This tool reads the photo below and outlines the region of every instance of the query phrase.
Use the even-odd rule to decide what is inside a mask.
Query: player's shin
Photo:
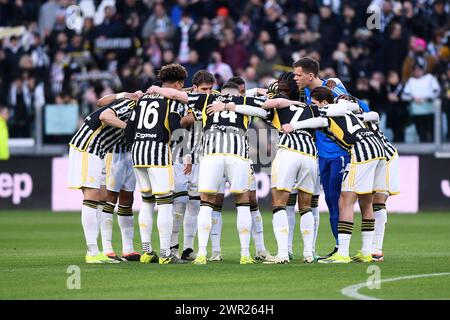
[[[250,207],[250,211],[252,220],[252,236],[254,243],[256,251],[256,256],[260,252],[265,252],[266,250],[264,241],[263,224],[262,217],[260,213],[258,205],[255,205]]]
[[[173,217],[172,213],[173,207],[173,200],[172,195],[166,195],[159,197],[155,197],[158,205],[158,209],[157,226],[159,234],[160,242],[160,253],[163,258],[169,257],[171,252],[170,247],[173,223]]]
[[[120,228],[122,240],[122,254],[129,254],[134,252],[133,239],[134,241],[134,217],[132,211],[132,206],[119,205],[118,210],[118,223]]]
[[[211,215],[212,222],[210,236],[211,240],[212,252],[216,252],[220,253],[221,252],[221,248],[220,244],[221,240],[222,222],[222,208],[215,205]]]
[[[338,244],[339,242],[338,253],[339,255],[345,257],[349,257],[349,252],[350,242],[353,230],[353,215],[354,217],[353,207],[355,203],[358,198],[357,194],[353,192],[341,192],[341,195],[339,199],[339,209],[338,234]],[[360,204],[361,207],[361,201]]]
[[[289,228],[288,241],[288,249],[289,253],[293,254],[293,243],[295,227],[296,218],[295,215],[295,206],[286,206],[286,210],[288,221]]]
[[[387,216],[386,205],[382,203],[374,203],[373,208],[374,213],[375,217],[375,229],[373,241],[373,254],[378,254],[378,255],[382,254],[383,247],[383,243],[385,231],[385,225],[387,221]]]
[[[371,255],[372,253],[373,242],[374,234],[375,223],[375,219],[364,219],[363,217],[361,226],[362,238],[362,245],[361,252],[363,256]]]
[[[97,238],[100,234],[100,231],[102,215],[103,209],[106,204],[106,201],[100,201],[97,207],[96,213],[97,221]]]
[[[273,207],[273,218],[272,222],[275,235],[278,247],[278,252],[277,256],[282,259],[288,259],[288,241],[289,227],[287,215],[285,207]]]
[[[236,203],[237,213],[237,228],[239,236],[241,247],[241,257],[249,257],[250,255],[249,249],[250,243],[250,233],[252,225],[252,220],[250,212],[250,203]]]
[[[319,195],[313,195],[311,202],[311,211],[313,215],[314,219],[314,231],[313,246],[312,250],[314,255],[316,251],[316,245],[318,232],[320,221],[319,206],[318,208],[319,200]]]
[[[198,227],[198,252],[197,256],[206,256],[207,252],[207,247],[209,236],[211,229],[211,215],[213,210],[214,204],[210,202],[205,201],[201,201],[200,211],[199,211],[197,223]]]
[[[200,208],[200,197],[190,197],[186,207],[186,210],[183,223],[183,234],[184,238],[183,245],[183,251],[189,248],[193,250],[195,235],[197,231],[197,219]]]
[[[349,249],[353,228],[353,222],[347,221],[339,221],[338,224],[338,237],[339,245],[338,252],[341,256],[348,257],[349,257]]]
[[[189,199],[186,192],[182,193],[180,192],[179,194],[175,194],[173,202],[173,226],[171,238],[171,249],[177,250],[179,245],[179,235],[180,227],[182,223],[186,208],[187,203]]]
[[[82,224],[89,255],[94,256],[99,254],[99,251],[97,243],[97,218],[96,213],[98,202],[89,200],[84,200],[83,203],[81,215],[81,220]]]
[[[138,218],[140,234],[142,245],[143,251],[148,253],[152,252],[151,240],[153,221],[153,217],[155,205],[155,197],[150,195],[151,194],[147,194],[142,196],[142,204],[140,209]]]
[[[300,218],[300,231],[302,235],[303,243],[304,247],[303,250],[303,254],[304,258],[313,258],[313,252],[314,230],[314,217],[312,213],[310,208],[303,208],[299,210]]]
[[[102,242],[103,254],[109,254],[114,252],[112,244],[113,221],[114,217],[114,211],[116,204],[107,201],[103,208],[101,216],[100,225]]]
[[[371,256],[372,252],[373,241],[375,225],[375,221],[373,211],[373,195],[363,195],[359,197],[359,204],[361,209],[362,221],[361,227],[362,237],[362,243],[361,254],[364,256]]]

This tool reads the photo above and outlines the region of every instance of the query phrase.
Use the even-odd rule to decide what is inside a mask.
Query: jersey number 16
[[[158,112],[157,108],[159,108],[159,103],[156,101],[154,101],[149,104],[148,105],[148,101],[141,101],[140,103],[141,111],[137,129],[142,129],[143,125],[146,129],[150,130],[151,129],[157,124],[158,120]]]

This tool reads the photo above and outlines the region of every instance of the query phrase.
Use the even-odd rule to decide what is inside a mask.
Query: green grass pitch
[[[129,262],[113,265],[84,265],[85,246],[79,213],[67,213],[4,211],[0,215],[0,299],[229,299],[351,299],[342,294],[341,290],[345,287],[367,281],[370,276],[367,272],[368,264],[332,265],[302,264],[300,259],[302,248],[297,219],[294,247],[295,258],[289,265],[239,265],[239,245],[234,212],[224,212],[222,243],[223,262],[210,262],[206,266],[142,264]],[[389,215],[385,243],[385,262],[379,263],[381,279],[414,275],[450,272],[450,214],[422,213],[415,215]],[[450,299],[450,275],[381,283],[381,289],[361,288],[358,293],[381,299]],[[327,214],[321,214],[321,222],[318,240],[318,252],[325,255],[332,248],[333,242]],[[276,244],[271,225],[271,213],[263,212],[266,247],[275,254]],[[69,290],[66,285],[69,275],[66,270],[72,265],[80,266],[81,290]],[[357,215],[354,235],[351,247],[352,254],[360,247],[359,215]],[[120,254],[120,234],[115,217],[114,242],[116,252]],[[154,248],[159,249],[155,225],[153,234]],[[138,229],[136,225],[135,249],[140,249]],[[250,250],[254,255],[253,245]]]

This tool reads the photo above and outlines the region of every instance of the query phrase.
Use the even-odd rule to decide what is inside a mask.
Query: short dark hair
[[[334,103],[334,97],[332,92],[329,88],[325,87],[321,86],[323,87],[317,87],[312,90],[310,94],[312,98],[320,102],[322,101],[326,101],[331,104]]]
[[[221,90],[228,89],[234,89],[238,91],[239,93],[239,86],[234,82],[228,81],[222,86]]]
[[[203,83],[212,84],[215,82],[215,78],[214,75],[206,70],[198,70],[193,76],[192,80],[192,84],[198,86],[202,84]]]
[[[243,85],[245,85],[245,82],[243,78],[238,76],[235,76],[231,77],[228,81],[228,82],[232,82],[238,85],[238,86]]]
[[[172,83],[179,81],[183,81],[187,78],[187,74],[188,75],[186,70],[182,65],[178,64],[171,64],[163,66],[160,70],[159,70],[157,78],[163,82],[167,82]]]
[[[310,57],[305,57],[293,63],[293,68],[300,67],[304,70],[304,71],[308,73],[312,73],[317,77],[320,69],[319,62],[314,59]]]

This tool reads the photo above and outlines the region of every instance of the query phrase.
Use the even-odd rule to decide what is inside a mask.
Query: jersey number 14
[[[213,121],[214,123],[218,123],[219,121],[219,116],[225,119],[229,119],[230,123],[236,123],[237,116],[235,112],[233,111],[221,111],[223,112],[218,112],[214,113]]]

